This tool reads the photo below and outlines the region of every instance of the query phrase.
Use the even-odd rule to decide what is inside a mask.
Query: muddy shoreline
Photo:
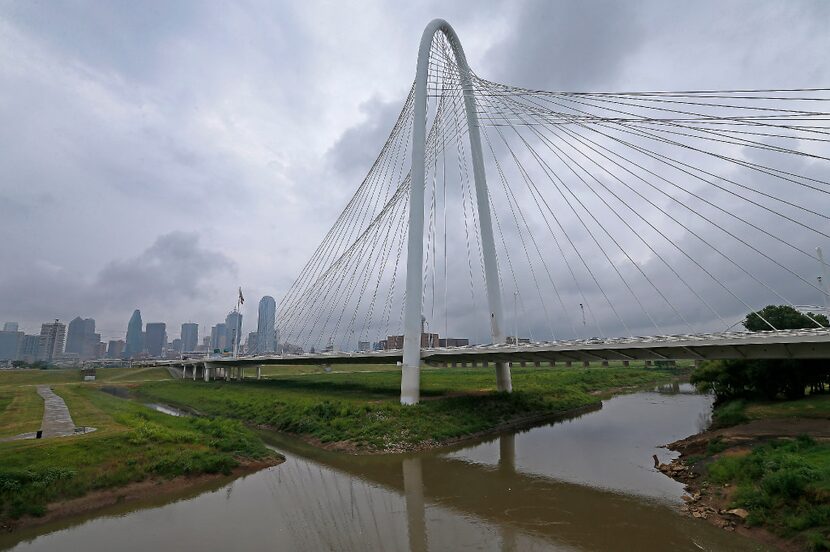
[[[94,491],[76,498],[50,503],[43,517],[26,516],[0,524],[0,532],[13,534],[44,525],[63,522],[73,526],[72,520],[83,518],[117,506],[124,506],[127,511],[147,504],[178,498],[186,498],[214,487],[218,488],[234,480],[264,469],[282,464],[285,459],[279,454],[263,460],[239,460],[240,464],[229,474],[205,474],[175,477],[171,479],[153,478],[110,489]]]

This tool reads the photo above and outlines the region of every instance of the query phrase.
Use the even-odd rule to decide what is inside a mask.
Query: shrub
[[[717,428],[730,427],[748,421],[748,418],[745,413],[746,403],[742,400],[734,400],[718,406],[714,409],[712,416],[712,427]]]

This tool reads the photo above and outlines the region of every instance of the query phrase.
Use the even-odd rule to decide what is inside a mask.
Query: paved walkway
[[[41,425],[42,432],[42,438],[60,437],[93,432],[97,428],[89,427],[76,427],[64,400],[52,391],[50,387],[45,385],[41,385],[36,387],[38,393],[44,401],[44,413]],[[9,437],[0,438],[0,442],[29,439],[36,439],[36,431]]]
[[[68,407],[62,398],[53,392],[49,386],[38,386],[37,391],[44,401],[44,413],[41,428],[43,431],[43,438],[65,436],[75,434],[75,425],[70,414]]]

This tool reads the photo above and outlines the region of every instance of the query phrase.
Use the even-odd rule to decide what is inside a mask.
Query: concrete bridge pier
[[[257,380],[261,380],[262,374],[262,367],[258,365],[256,371],[256,378]]]

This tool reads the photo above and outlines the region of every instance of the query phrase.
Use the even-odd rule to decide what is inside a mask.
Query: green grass
[[[2,416],[8,406],[10,405],[14,398],[15,394],[6,390],[0,390],[0,419],[2,419]]]
[[[746,414],[746,402],[743,400],[733,400],[716,406],[712,415],[712,429],[729,427],[743,423],[749,420]]]
[[[794,417],[830,419],[830,395],[822,394],[815,395],[810,395],[802,399],[787,401],[765,402],[757,402],[753,403],[746,408],[746,416],[751,419]]]
[[[598,368],[513,368],[514,394],[496,393],[493,368],[463,369],[425,369],[422,373],[421,389],[423,401],[419,405],[404,407],[399,404],[400,371],[396,369],[384,371],[276,376],[266,380],[240,383],[175,381],[142,384],[137,391],[148,399],[195,410],[210,415],[233,418],[330,443],[335,442],[370,451],[409,449],[494,429],[507,423],[530,417],[549,415],[597,403],[599,399],[590,393],[671,380],[672,372],[668,369]]]
[[[74,383],[82,380],[79,369],[15,369],[0,371],[0,386],[13,385],[34,385],[43,384]]]
[[[724,456],[714,461],[708,468],[708,479],[720,485],[727,483],[738,485],[731,507],[741,507],[749,510],[748,524],[753,525],[763,525],[786,537],[801,535],[816,550],[830,549],[830,456],[830,443],[820,443],[806,437],[801,437],[795,440],[782,440],[755,447],[749,454],[738,456]]]
[[[319,365],[267,365],[262,367],[262,377],[280,377],[290,375],[319,374],[324,373],[323,367]],[[332,371],[337,373],[342,372],[372,372],[395,371],[399,372],[401,369],[394,364],[369,364],[337,365],[332,365]],[[255,369],[251,370],[246,370],[246,375],[255,373]]]
[[[34,386],[8,386],[0,388],[0,403],[5,403],[5,407],[0,414],[0,437],[9,437],[24,433],[36,431],[41,427],[44,405]]]
[[[729,401],[719,405],[714,409],[712,419],[712,428],[728,427],[754,420],[773,418],[810,418],[830,420],[830,395],[824,394],[809,395],[802,399],[781,401],[748,401],[740,399]]]
[[[4,370],[0,371],[0,387],[12,385],[31,385],[77,383],[83,380],[80,369],[74,368],[70,369],[24,369]],[[134,381],[160,380],[171,379],[170,373],[165,368],[155,367],[142,367],[140,368],[97,368],[96,373],[96,381],[101,382],[117,381],[121,382]]]
[[[49,502],[81,496],[91,491],[116,487],[153,477],[167,478],[176,476],[210,473],[229,473],[241,459],[263,458],[271,454],[254,433],[235,420],[198,418],[177,418],[156,412],[139,404],[110,396],[91,386],[60,386],[56,390],[66,401],[77,425],[90,425],[100,428],[97,432],[73,437],[0,443],[0,522],[26,514],[41,515]]]

